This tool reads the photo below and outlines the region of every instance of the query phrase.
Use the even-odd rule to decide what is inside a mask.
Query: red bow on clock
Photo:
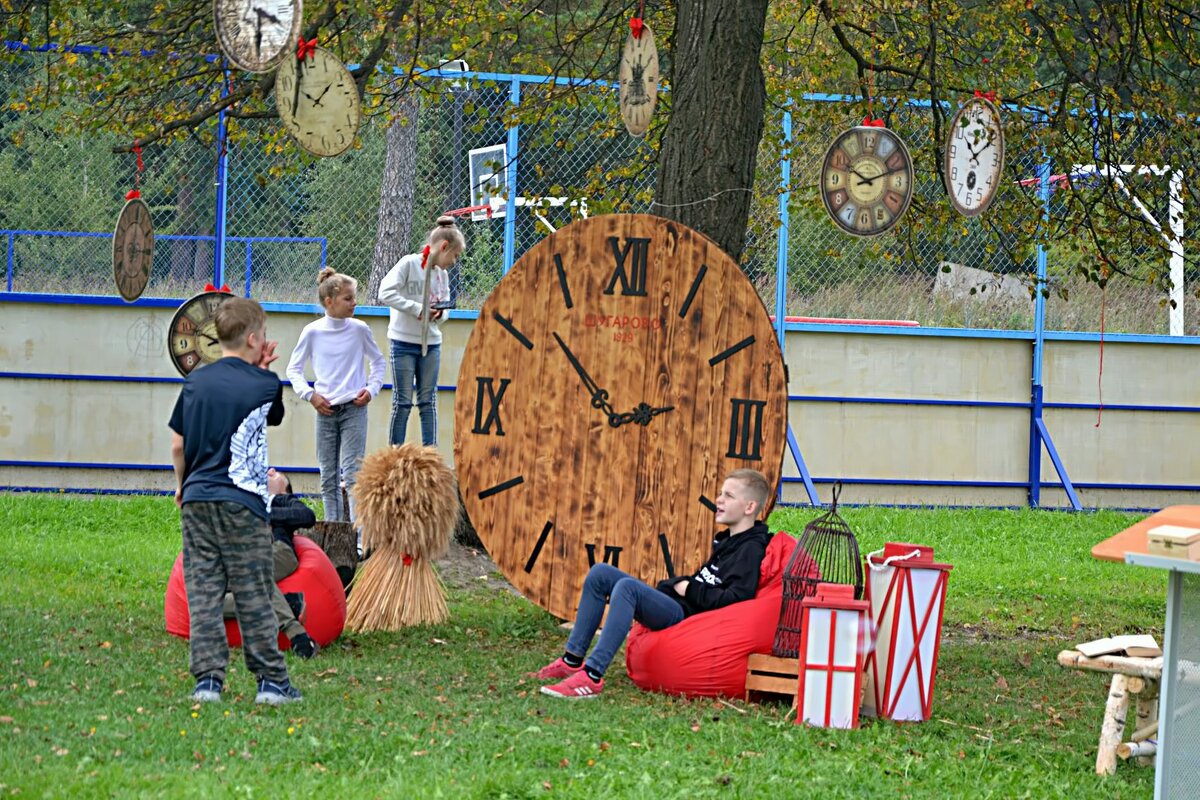
[[[885,127],[885,122],[881,119],[872,119],[870,115],[867,115],[861,124],[867,127]]]
[[[219,289],[211,283],[205,284],[205,292],[214,292],[218,291],[229,294],[233,294],[227,284],[223,284]]]
[[[297,60],[302,61],[314,55],[318,41],[316,37],[307,41],[300,37],[297,46]]]

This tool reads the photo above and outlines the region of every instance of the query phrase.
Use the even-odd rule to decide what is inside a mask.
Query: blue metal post
[[[227,187],[227,130],[225,113],[223,109],[218,116],[218,128],[217,145],[219,149],[217,165],[216,186],[216,209],[214,255],[214,278],[213,285],[219,287],[224,283],[224,255],[226,239]],[[226,69],[222,90],[222,97],[227,96],[229,74]],[[245,296],[250,297],[250,278],[249,267],[247,268]]]
[[[790,111],[784,111],[782,122],[783,144],[784,149],[780,159],[781,189],[778,203],[779,227],[777,238],[776,287],[775,308],[777,337],[782,352],[785,346],[785,320],[789,237],[790,167],[790,149],[792,141],[792,120]]]
[[[1037,508],[1040,504],[1042,431],[1043,395],[1042,379],[1044,351],[1045,296],[1047,273],[1047,255],[1045,247],[1039,243],[1036,252],[1035,311],[1033,330],[1031,409],[1029,448],[1029,505]],[[1043,203],[1043,221],[1048,221],[1050,210],[1050,184],[1051,164],[1047,161],[1038,166],[1039,195]]]
[[[14,269],[14,234],[10,231],[7,235],[7,274],[6,287],[9,292],[13,291]]]
[[[513,265],[515,258],[515,233],[517,185],[517,156],[519,144],[519,126],[514,125],[508,129],[506,144],[506,168],[508,193],[504,224],[504,245],[502,274],[507,275]],[[521,87],[519,78],[513,77],[510,84],[510,101],[513,106],[519,106],[521,101]]]

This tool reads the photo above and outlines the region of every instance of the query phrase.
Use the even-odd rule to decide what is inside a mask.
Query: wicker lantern
[[[837,502],[842,488],[840,482],[834,485],[830,510],[808,524],[801,535],[783,576],[783,598],[778,626],[772,651],[774,655],[789,658],[798,658],[801,643],[803,615],[802,600],[815,595],[818,583],[846,584],[854,587],[854,599],[861,599],[863,595],[863,571],[858,544],[854,533],[837,512]]]

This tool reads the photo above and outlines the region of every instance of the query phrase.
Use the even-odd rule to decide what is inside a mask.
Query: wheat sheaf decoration
[[[407,626],[443,622],[450,616],[442,584],[433,569],[431,561],[445,554],[461,513],[455,476],[435,448],[406,444],[380,449],[364,457],[353,491],[365,551],[372,553],[356,576],[348,602],[347,627],[355,631],[394,631]]]

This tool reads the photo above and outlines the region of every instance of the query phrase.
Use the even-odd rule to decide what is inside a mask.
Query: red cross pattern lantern
[[[816,595],[802,600],[802,638],[799,651],[800,657],[796,723],[820,727],[857,728],[858,724],[865,651],[869,636],[867,613],[869,609],[868,601],[855,599],[856,586],[821,582],[816,588]]]
[[[933,548],[920,545],[888,542],[882,551],[871,552],[866,559],[869,571],[866,593],[874,636],[874,646],[866,658],[865,669],[866,685],[863,714],[899,721],[924,721],[930,719],[948,573],[952,566],[933,562]]]

